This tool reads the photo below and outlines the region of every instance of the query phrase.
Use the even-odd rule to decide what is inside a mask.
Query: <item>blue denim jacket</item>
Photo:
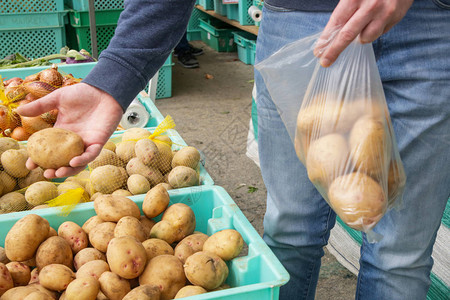
[[[144,89],[148,82],[163,64],[184,33],[194,5],[195,0],[125,0],[125,10],[121,13],[115,33],[107,49],[101,53],[98,63],[83,81],[108,93],[115,98],[121,106],[125,110],[137,94]]]

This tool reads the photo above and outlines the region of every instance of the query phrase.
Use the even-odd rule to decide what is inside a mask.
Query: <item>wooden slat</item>
[[[219,14],[212,10],[206,10],[200,5],[196,5],[195,7],[204,12],[222,21],[240,29],[244,31],[246,31],[255,35],[257,35],[259,27],[250,25],[242,25],[237,21],[228,19],[228,18]]]

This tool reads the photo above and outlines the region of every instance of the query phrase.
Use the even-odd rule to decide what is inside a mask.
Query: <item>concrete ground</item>
[[[206,167],[217,185],[224,187],[238,205],[247,218],[262,236],[263,230],[263,218],[265,211],[265,203],[266,191],[258,166],[245,155],[247,138],[251,109],[251,93],[253,85],[253,67],[240,62],[236,53],[218,53],[199,41],[192,44],[205,50],[205,54],[198,57],[200,68],[196,69],[186,69],[180,66],[174,57],[174,62],[172,82],[172,98],[157,100],[156,105],[164,115],[170,114],[174,119],[177,125],[176,129],[188,144],[196,147],[203,152],[206,158]],[[326,300],[353,299],[356,287],[356,277],[338,263],[334,257],[325,250],[316,295],[317,300]]]

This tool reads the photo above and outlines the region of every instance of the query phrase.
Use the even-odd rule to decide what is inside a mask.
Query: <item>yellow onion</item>
[[[52,86],[57,87],[61,87],[63,83],[63,79],[62,75],[58,72],[57,67],[55,64],[50,68],[42,71],[40,73],[39,81],[47,83]]]
[[[57,88],[47,83],[39,81],[31,81],[33,82],[28,82],[24,84],[24,86],[27,92],[33,95],[34,97],[39,98],[43,97],[48,94],[56,90]]]
[[[13,77],[13,78],[6,80],[3,82],[5,87],[10,86],[12,87],[20,85],[24,82],[23,81],[21,78],[17,77]]]
[[[25,99],[26,96],[28,92],[26,90],[23,86],[19,85],[9,84],[5,89],[5,94],[7,98],[13,102],[19,101],[20,100]]]
[[[0,105],[0,129],[1,131],[12,130],[17,127],[20,123],[20,119],[18,115],[14,112],[9,110],[7,106]]]
[[[27,117],[21,116],[22,124],[23,129],[29,134],[32,134],[38,131],[43,129],[52,127],[52,125],[48,123],[39,116],[35,117]]]
[[[28,139],[30,136],[30,134],[25,131],[24,128],[19,126],[20,127],[17,127],[13,130],[11,135],[10,137],[18,141],[23,141],[28,140]]]
[[[41,114],[41,118],[48,123],[53,125],[56,121],[58,114],[58,110],[56,109],[54,109],[50,111],[45,113]]]
[[[39,81],[40,73],[35,73],[37,74],[33,74],[28,76],[24,79],[23,83],[26,83],[35,81]]]

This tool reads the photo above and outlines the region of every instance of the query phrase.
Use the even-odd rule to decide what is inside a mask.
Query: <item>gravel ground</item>
[[[164,115],[170,114],[174,119],[177,125],[177,130],[188,144],[196,147],[203,152],[206,158],[206,167],[217,185],[224,187],[243,212],[246,217],[261,235],[263,234],[263,218],[265,211],[265,200],[266,190],[258,166],[245,155],[248,130],[251,108],[251,93],[253,85],[253,68],[239,61],[236,53],[219,53],[209,48],[201,42],[194,42],[193,45],[204,48],[205,54],[198,57],[200,68],[196,69],[185,69],[178,64],[174,57],[172,89],[173,97],[157,100],[156,105]],[[322,260],[322,266],[316,295],[316,299],[353,299],[356,287],[356,277],[338,263],[334,257],[325,250],[325,255]]]

